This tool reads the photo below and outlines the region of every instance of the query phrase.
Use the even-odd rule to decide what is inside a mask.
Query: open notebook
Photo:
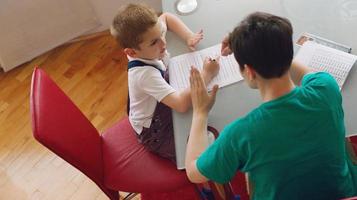
[[[220,51],[221,46],[219,44],[203,49],[202,50],[180,55],[170,59],[169,67],[170,65],[170,74],[174,74],[174,76],[170,76],[170,83],[172,87],[178,90],[181,90],[189,87],[189,74],[191,66],[194,66],[200,70],[202,70],[203,62],[206,57],[214,58],[221,54]],[[238,64],[233,55],[225,56],[227,57],[221,56],[220,59],[220,70],[218,75],[211,81],[207,87],[209,90],[216,84],[222,87],[239,81],[243,79],[240,73]]]
[[[315,71],[324,71],[330,73],[336,80],[340,88],[341,89],[352,67],[356,61],[357,56],[332,48],[320,44],[314,43],[316,42],[306,41],[302,46],[296,56],[295,60],[310,67]]]

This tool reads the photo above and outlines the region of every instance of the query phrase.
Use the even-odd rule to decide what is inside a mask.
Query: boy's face
[[[160,21],[158,21],[155,26],[154,26],[146,31],[142,36],[143,40],[143,42],[139,44],[140,50],[136,49],[134,49],[136,55],[134,56],[136,57],[144,59],[152,60],[157,59],[161,59],[164,57],[166,50],[166,44],[165,33]]]

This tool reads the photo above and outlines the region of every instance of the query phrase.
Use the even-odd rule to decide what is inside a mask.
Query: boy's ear
[[[136,51],[132,48],[124,48],[124,53],[129,56],[132,57],[136,57]]]

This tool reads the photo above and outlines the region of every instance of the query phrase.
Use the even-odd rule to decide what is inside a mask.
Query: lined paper
[[[191,66],[195,66],[197,68],[201,71],[203,67],[203,62],[206,57],[215,58],[219,56],[220,52],[221,44],[218,44],[211,47],[197,51],[177,56],[170,59],[169,68],[171,76],[170,77],[170,85],[177,90],[181,90],[189,87],[189,74]],[[207,87],[210,90],[216,84],[222,87],[232,84],[241,80],[243,80],[239,70],[239,66],[232,53],[232,55],[226,56],[220,56],[219,65],[220,63],[220,70],[217,76],[213,78]]]
[[[355,62],[356,62],[357,56],[319,44],[313,42],[307,41],[303,45],[294,59],[310,67],[315,71],[322,71],[330,73],[336,80],[339,86],[341,91],[343,85],[346,80],[347,76]]]

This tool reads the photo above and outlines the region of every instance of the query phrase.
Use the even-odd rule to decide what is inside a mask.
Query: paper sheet
[[[198,51],[193,52],[177,56],[170,59],[169,68],[171,76],[170,77],[170,83],[175,89],[180,90],[184,89],[189,87],[189,74],[191,66],[194,66],[200,70],[202,70],[204,58],[209,57],[214,58],[220,55],[220,44]],[[207,87],[210,90],[216,83],[219,87],[223,87],[228,85],[239,81],[243,79],[241,75],[239,70],[239,66],[235,59],[233,55],[225,56],[221,56],[219,61],[220,65],[220,70],[218,75],[211,81]]]
[[[324,71],[330,73],[336,80],[341,90],[349,72],[354,64],[357,58],[357,56],[350,54],[325,46],[313,42],[307,41],[303,45],[294,59],[310,67],[315,71]]]

